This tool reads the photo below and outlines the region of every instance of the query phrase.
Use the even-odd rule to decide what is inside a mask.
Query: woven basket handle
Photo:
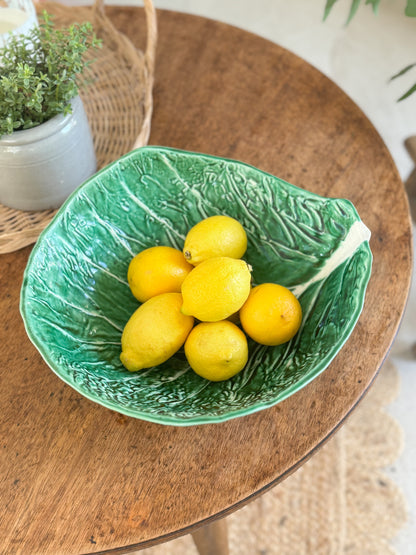
[[[147,24],[147,38],[145,54],[145,64],[147,72],[147,83],[145,91],[144,106],[145,114],[142,129],[133,145],[132,149],[138,148],[147,144],[150,135],[153,106],[153,90],[155,63],[156,48],[157,42],[157,21],[155,9],[151,0],[144,0],[144,6]]]
[[[144,7],[146,16],[147,26],[147,40],[145,53],[146,65],[149,70],[153,75],[154,72],[155,64],[155,60],[157,40],[157,22],[156,11],[153,4],[151,0],[144,0]]]
[[[156,11],[152,2],[152,0],[144,0],[144,5],[147,27],[147,37],[145,53],[145,59],[146,65],[150,72],[153,73],[155,64],[155,58],[157,39],[157,22]],[[105,17],[105,13],[104,0],[95,0],[93,7],[94,11],[99,13],[102,17]]]
[[[144,54],[144,62],[146,73],[146,79],[144,95],[144,115],[142,128],[131,149],[138,148],[147,144],[150,134],[153,105],[153,98],[152,93],[153,89],[157,36],[157,19],[155,9],[151,0],[144,0],[144,5],[147,27],[147,35],[146,46]],[[93,7],[96,19],[107,26],[114,27],[105,15],[104,0],[95,0]],[[130,49],[134,48],[130,41],[123,35],[119,33],[119,38],[123,43],[125,48]]]

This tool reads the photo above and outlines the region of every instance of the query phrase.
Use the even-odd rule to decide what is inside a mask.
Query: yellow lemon
[[[185,343],[185,354],[191,367],[196,373],[202,377],[212,381],[221,381],[226,380],[235,375],[243,369],[247,362],[248,358],[248,348],[246,336],[237,326],[229,321],[225,320],[219,322],[201,323],[194,327],[187,339]]]
[[[182,313],[191,315],[202,321],[211,322],[222,320],[227,318],[239,310],[246,300],[250,291],[251,275],[249,265],[243,260],[226,257],[208,258],[197,266],[186,277],[181,288],[183,299]]]
[[[231,217],[223,215],[216,215],[203,220],[190,229],[185,239],[183,252],[185,257],[191,264],[196,265],[209,258],[225,256],[233,258],[241,258],[247,250],[247,238],[245,230],[237,220]]]
[[[181,313],[182,299],[181,293],[165,293],[151,298],[140,306],[132,315],[124,328],[121,340],[122,349],[120,360],[129,371],[136,371],[161,364],[170,358],[184,343],[193,325],[194,319]]]
[[[272,346],[281,344],[290,340],[298,332],[302,319],[302,310],[299,302],[290,290],[280,285],[272,283],[264,283],[253,288],[247,300],[240,311],[240,318],[241,324],[244,330],[252,339],[261,344]]]
[[[156,246],[144,250],[135,256],[130,262],[127,274],[128,283],[133,294],[141,303],[156,295],[169,292],[180,292],[182,283],[186,276],[194,267],[186,261],[181,251],[168,246]]]

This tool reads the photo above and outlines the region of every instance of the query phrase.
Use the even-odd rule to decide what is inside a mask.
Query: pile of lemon
[[[142,251],[131,260],[128,269],[127,278],[132,293],[141,304],[126,324],[121,338],[122,350],[120,357],[122,363],[129,371],[136,371],[162,364],[178,351],[183,345],[186,357],[192,369],[199,375],[209,380],[220,381],[228,379],[242,370],[248,361],[247,335],[262,345],[278,345],[288,341],[298,332],[302,318],[301,305],[289,289],[274,283],[265,283],[251,287],[251,268],[242,258],[247,248],[247,238],[245,230],[237,220],[228,216],[218,215],[204,219],[190,229],[185,239],[183,251],[167,246],[155,246]]]

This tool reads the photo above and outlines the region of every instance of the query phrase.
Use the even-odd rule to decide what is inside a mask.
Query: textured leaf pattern
[[[323,279],[313,281],[334,257],[354,224],[360,220],[354,206],[347,200],[324,198],[302,190],[246,164],[210,156],[157,147],[146,147],[132,152],[100,172],[75,192],[41,236],[33,250],[25,274],[21,300],[21,310],[29,336],[50,366],[62,379],[87,397],[117,411],[151,421],[180,425],[220,421],[270,406],[292,394],[324,370],[348,338],[360,314],[371,269],[371,253],[367,241],[363,241]],[[272,348],[250,343],[250,361],[241,373],[227,382],[211,383],[199,377],[189,368],[182,350],[161,366],[133,374],[125,370],[119,360],[121,331],[138,304],[129,291],[126,277],[128,264],[133,256],[142,249],[158,244],[182,248],[187,230],[201,219],[214,214],[225,214],[238,218],[248,233],[248,249],[245,258],[253,267],[253,283],[277,282],[295,289],[310,283],[300,297],[304,318],[301,330],[289,344]]]

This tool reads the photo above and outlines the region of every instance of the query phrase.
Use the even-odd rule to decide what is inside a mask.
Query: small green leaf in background
[[[406,5],[405,11],[405,15],[409,17],[416,17],[416,0],[407,0]],[[351,21],[360,6],[361,0],[351,0],[350,12],[347,20],[347,24]],[[333,7],[338,0],[326,0],[324,11],[324,15],[323,20],[325,21],[330,13]],[[366,0],[364,5],[372,5],[374,14],[378,14],[378,10],[381,0]]]
[[[397,73],[390,78],[390,80],[392,80],[402,76],[403,75],[413,68],[416,67],[416,62],[405,67]],[[415,92],[416,92],[416,84],[415,84],[398,99],[398,101],[401,101],[407,98]]]
[[[401,101],[407,98],[415,92],[416,92],[416,84],[415,84],[405,93],[397,100],[400,101]]]
[[[351,6],[348,18],[346,24],[348,25],[355,15],[360,5],[361,1],[362,0],[352,0]]]
[[[416,63],[414,63],[407,66],[394,75],[392,76],[390,80],[392,80],[403,75],[416,66]]]
[[[378,13],[378,8],[381,0],[366,0],[365,4],[367,5],[371,4],[373,8],[373,12],[376,14]]]
[[[324,11],[324,18],[323,16],[324,21],[326,20],[333,6],[337,1],[338,0],[327,0]]]
[[[351,0],[351,5],[349,14],[347,20],[346,24],[348,25],[352,20],[361,4],[361,0]],[[332,9],[334,5],[338,0],[327,0],[324,11],[324,15],[323,19],[325,21]],[[371,5],[375,14],[377,14],[379,5],[381,0],[366,0],[364,5]]]
[[[405,11],[406,16],[412,17],[416,17],[416,0],[407,0],[407,3]]]
[[[351,5],[349,14],[347,20],[346,25],[349,24],[355,15],[361,3],[361,0],[351,0]],[[416,17],[416,0],[407,0],[405,15],[409,17]],[[326,0],[323,19],[325,22],[333,7],[338,0]],[[381,0],[365,0],[365,5],[371,5],[374,13],[377,14]],[[391,77],[391,80],[401,76],[411,69],[416,66],[416,64],[410,64],[396,74]],[[397,100],[399,101],[404,100],[414,93],[416,92],[416,84],[415,84]]]

